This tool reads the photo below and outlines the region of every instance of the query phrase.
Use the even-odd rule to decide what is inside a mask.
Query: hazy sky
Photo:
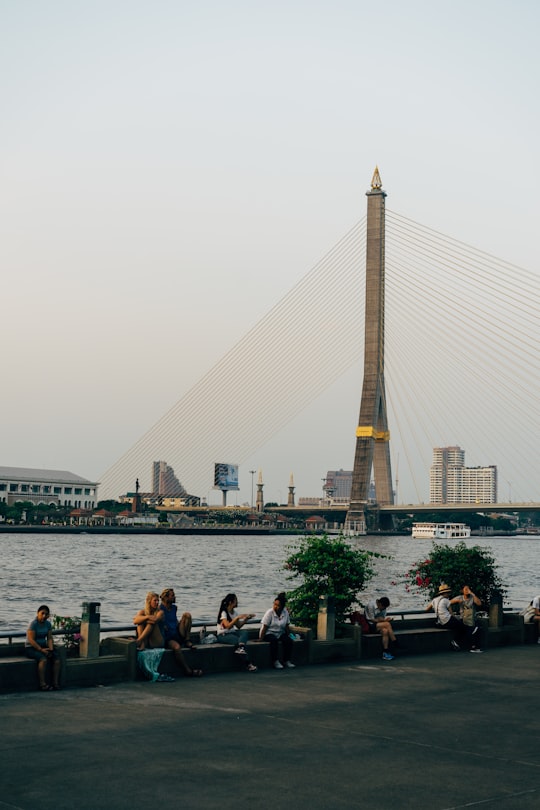
[[[278,301],[365,212],[365,195],[375,164],[379,165],[389,208],[528,269],[539,268],[537,187],[540,179],[538,87],[540,8],[536,0],[439,2],[416,0],[376,3],[359,0],[245,0],[58,2],[0,0],[0,264],[2,277],[0,307],[3,391],[0,424],[0,464],[65,469],[96,480]],[[264,468],[267,500],[284,499],[290,471],[294,471],[298,494],[319,495],[325,470],[351,467],[361,379],[351,402],[352,425],[313,444],[332,399],[331,393],[241,469],[239,502],[250,498],[250,468]],[[284,462],[283,453],[294,446],[294,456]],[[355,389],[350,378],[342,391]]]

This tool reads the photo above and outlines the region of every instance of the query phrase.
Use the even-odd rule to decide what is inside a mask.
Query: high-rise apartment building
[[[353,471],[345,471],[341,469],[336,471],[327,471],[324,489],[329,500],[340,503],[348,503],[350,499]]]
[[[497,468],[493,465],[485,467],[465,467],[465,452],[457,446],[433,448],[433,461],[430,471],[430,503],[497,503]]]
[[[152,493],[158,495],[162,495],[186,497],[189,494],[178,480],[174,472],[173,468],[168,465],[165,461],[155,461],[152,466]]]

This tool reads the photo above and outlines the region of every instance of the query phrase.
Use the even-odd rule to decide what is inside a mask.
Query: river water
[[[48,604],[53,614],[80,616],[82,601],[101,601],[101,624],[128,624],[137,610],[144,606],[146,592],[171,586],[175,588],[179,610],[190,610],[194,619],[215,623],[219,602],[227,592],[237,592],[240,610],[254,612],[259,618],[271,604],[276,593],[294,586],[283,569],[283,562],[300,538],[282,535],[157,535],[45,534],[0,534],[1,565],[0,570],[0,630],[24,630],[40,603]],[[422,596],[407,593],[401,579],[412,563],[427,557],[432,541],[400,536],[367,536],[351,540],[354,546],[388,555],[389,559],[376,559],[376,575],[362,596],[387,594],[394,609],[414,609],[422,606]],[[508,586],[507,606],[522,608],[540,591],[540,536],[472,538],[466,544],[489,548],[499,566],[499,574]]]

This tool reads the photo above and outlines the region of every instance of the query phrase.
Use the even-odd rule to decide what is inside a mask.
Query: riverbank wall
[[[61,660],[61,683],[63,687],[103,686],[143,679],[133,628],[123,628],[120,632],[105,628],[101,629],[97,655],[85,657],[71,657],[64,647],[58,646]],[[362,634],[360,626],[345,624],[338,628],[338,638],[317,639],[311,629],[296,627],[292,658],[295,665],[302,667],[321,664],[380,660],[382,655],[381,637],[377,634]],[[437,627],[433,616],[413,617],[404,615],[393,623],[399,646],[394,650],[397,660],[418,655],[442,653],[451,650],[452,633]],[[4,633],[0,639],[0,693],[27,691],[35,691],[37,687],[37,671],[35,661],[24,657],[24,642],[20,640],[21,632],[10,635]],[[522,616],[514,612],[504,612],[479,621],[478,645],[486,652],[500,647],[536,644],[537,630],[533,623],[525,624]],[[191,638],[194,648],[182,650],[188,668],[202,670],[206,676],[242,670],[244,662],[231,645],[216,643],[209,644],[201,643],[196,629]],[[258,628],[249,628],[249,641],[247,647],[250,660],[261,670],[272,668],[268,643],[258,641]],[[159,673],[173,677],[182,677],[171,650],[165,650],[159,665]],[[464,649],[460,654],[468,655]]]

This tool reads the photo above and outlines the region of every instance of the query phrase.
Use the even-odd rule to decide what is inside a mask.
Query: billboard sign
[[[222,463],[215,463],[214,482],[214,488],[224,491],[239,490],[238,479],[238,465]]]

